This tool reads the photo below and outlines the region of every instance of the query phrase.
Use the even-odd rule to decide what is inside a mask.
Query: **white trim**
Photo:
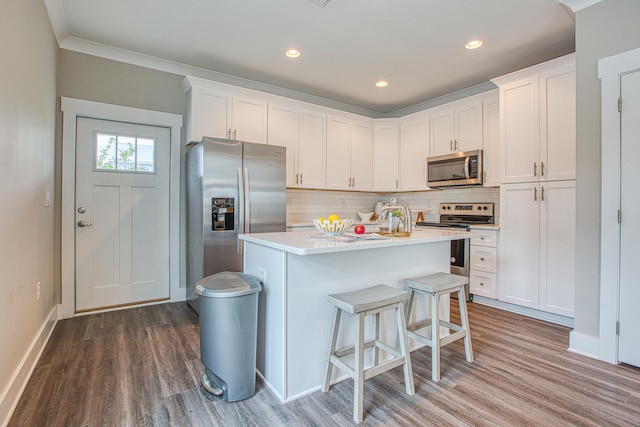
[[[69,38],[69,33],[67,24],[67,20],[62,0],[44,0],[44,2],[55,37],[59,46],[61,46],[65,39]]]
[[[587,8],[595,4],[599,3],[604,0],[559,0],[559,3],[564,5],[571,9],[574,14],[579,11],[583,9]]]
[[[77,117],[84,117],[129,122],[154,126],[169,127],[171,136],[171,158],[169,210],[169,260],[170,300],[173,302],[186,300],[186,289],[180,287],[180,190],[181,148],[181,132],[183,117],[180,115],[63,97],[61,97],[61,109],[63,113],[62,155],[61,240],[61,258],[62,300],[58,312],[59,318],[69,318],[75,315],[75,240],[74,212],[75,204],[75,156],[76,122]]]
[[[620,206],[620,175],[621,171],[620,160],[620,117],[617,106],[620,93],[620,75],[640,69],[640,48],[602,59],[598,61],[598,75],[601,81],[601,133],[601,208],[600,283],[600,312],[598,346],[598,358],[611,363],[618,363],[618,337],[616,333],[616,324],[618,320],[619,294],[619,265],[620,229],[616,214]],[[593,351],[588,343],[583,348],[580,341],[576,341],[575,351],[588,353]]]
[[[489,298],[483,297],[479,295],[474,295],[473,302],[478,304],[500,309],[536,319],[563,326],[570,327],[574,327],[574,319],[572,318],[543,311],[513,304]]]
[[[57,306],[54,306],[48,315],[39,331],[32,342],[13,374],[4,392],[0,398],[0,425],[4,426],[7,425],[38,362],[54,329],[57,322]]]
[[[599,347],[599,341],[597,338],[578,333],[575,330],[570,332],[570,343],[568,351],[579,354],[589,357],[598,359],[600,354]]]

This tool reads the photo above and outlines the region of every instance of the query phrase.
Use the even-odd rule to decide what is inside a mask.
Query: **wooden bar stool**
[[[436,273],[430,275],[403,280],[410,294],[409,300],[406,310],[406,321],[409,323],[416,292],[429,295],[431,302],[431,318],[407,325],[407,336],[432,347],[432,379],[438,382],[440,378],[440,348],[463,337],[466,356],[466,360],[472,363],[474,359],[470,334],[464,286],[469,283],[468,277],[445,273]],[[441,296],[457,292],[458,297],[461,325],[456,325],[440,319],[439,301]],[[431,339],[414,332],[431,325]],[[456,332],[446,336],[440,337],[440,325]]]
[[[331,327],[331,335],[327,358],[324,380],[321,388],[323,392],[329,391],[332,368],[334,365],[348,374],[354,381],[354,407],[353,418],[356,423],[360,423],[363,419],[363,402],[364,380],[368,379],[398,366],[404,365],[404,379],[407,394],[411,395],[415,393],[408,343],[404,308],[404,304],[410,295],[405,291],[384,285],[378,285],[358,291],[329,295],[327,300],[335,306]],[[399,348],[391,346],[379,340],[380,313],[394,308],[396,312]],[[355,331],[356,342],[354,346],[336,351],[336,346],[341,316],[342,311],[356,316],[357,321]],[[364,341],[364,320],[366,315],[375,315],[374,330],[374,340]],[[373,347],[374,353],[374,366],[364,369],[364,349]],[[384,350],[395,357],[379,364],[378,355],[378,350]],[[349,366],[342,358],[355,352],[355,361],[353,367]]]

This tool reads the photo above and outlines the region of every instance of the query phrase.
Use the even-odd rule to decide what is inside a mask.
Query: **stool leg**
[[[466,331],[464,338],[464,343],[466,356],[466,360],[473,363],[474,359],[471,341],[470,332],[466,302],[463,289],[462,287],[458,292],[459,309],[460,313],[461,323],[462,328]]]
[[[373,348],[374,362],[374,366],[377,366],[379,361],[379,353],[378,344],[380,336],[380,313],[376,313],[374,317],[374,344]]]
[[[440,380],[440,318],[439,301],[440,295],[434,292],[431,296],[431,326],[432,332],[431,336],[432,348],[432,380],[436,382]]]
[[[333,365],[331,359],[336,349],[337,339],[340,321],[341,313],[339,307],[334,307],[334,311],[332,319],[331,328],[331,335],[329,347],[327,355],[326,362],[324,380],[321,389],[324,394],[329,390],[330,385],[331,375]]]
[[[411,288],[409,290],[409,299],[405,308],[406,316],[406,324],[410,324],[410,319],[411,313],[413,306],[415,294],[415,290]]]
[[[356,337],[355,349],[354,396],[354,403],[353,420],[357,423],[362,422],[364,416],[363,411],[364,375],[364,313],[357,314]]]
[[[398,334],[401,354],[405,357],[404,368],[404,376],[406,392],[407,394],[411,395],[415,394],[410,352],[408,345],[408,340],[406,332],[406,325],[405,310],[401,301],[396,308],[396,313],[398,329]]]

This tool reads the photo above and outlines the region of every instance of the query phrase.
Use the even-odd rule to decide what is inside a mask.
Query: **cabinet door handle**
[[[545,176],[544,166],[544,162],[541,161],[541,176]]]
[[[545,200],[545,196],[544,195],[545,191],[544,187],[541,187],[541,201],[544,201]]]
[[[458,151],[459,149],[459,142],[458,140],[454,140],[454,145],[455,151]]]
[[[398,185],[399,180],[397,178],[396,181],[396,186],[395,186],[397,190],[399,187],[399,183]]]
[[[233,132],[233,138],[231,139],[236,140],[237,140],[237,129],[234,129]]]
[[[479,286],[484,286],[484,283],[482,282],[478,283],[481,285]]]
[[[297,185],[299,182],[299,173],[296,173],[296,177],[295,181]]]
[[[534,187],[534,201],[537,202],[537,187]]]
[[[485,261],[485,260],[482,256],[480,259],[481,261]]]
[[[227,139],[231,139],[231,136],[232,132],[230,127],[227,132]]]
[[[537,164],[538,163],[534,162],[533,169],[533,176],[536,177],[537,175]]]
[[[304,174],[300,173],[300,185],[304,184],[303,183],[303,175]]]
[[[352,186],[355,187],[355,177],[353,177],[352,180]]]
[[[450,151],[453,151],[453,140],[450,140]]]

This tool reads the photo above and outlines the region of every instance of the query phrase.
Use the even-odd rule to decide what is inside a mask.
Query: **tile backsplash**
[[[438,221],[439,217],[438,212],[439,203],[446,202],[471,203],[495,203],[496,224],[499,224],[499,187],[467,187],[462,188],[416,192],[396,193],[398,194],[315,190],[287,189],[287,223],[309,222],[314,218],[334,213],[346,218],[358,219],[357,212],[371,212],[376,202],[381,201],[386,204],[392,196],[408,204],[415,216],[418,211],[422,211],[425,221]]]

